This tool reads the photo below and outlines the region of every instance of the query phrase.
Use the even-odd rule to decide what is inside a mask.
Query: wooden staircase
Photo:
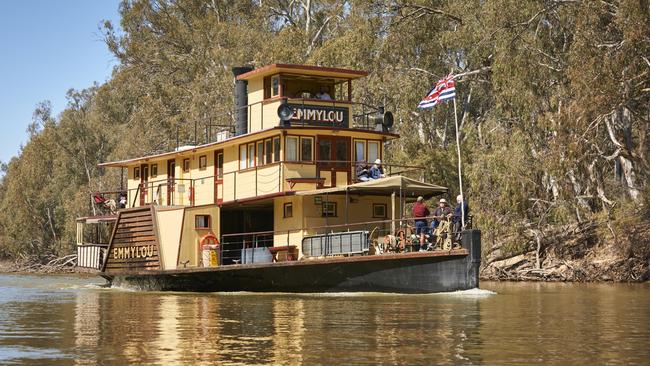
[[[152,205],[120,211],[108,246],[108,253],[102,269],[105,272],[117,273],[128,272],[138,272],[144,270],[156,270],[161,269],[159,243],[156,226],[154,209]]]

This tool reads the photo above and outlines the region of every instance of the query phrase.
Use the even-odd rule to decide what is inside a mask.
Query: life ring
[[[209,233],[201,237],[201,238],[199,242],[200,247],[202,247],[205,245],[220,245],[220,242],[218,238],[213,233]]]

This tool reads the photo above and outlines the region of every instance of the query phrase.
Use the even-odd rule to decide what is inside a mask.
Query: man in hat
[[[380,159],[376,159],[369,172],[370,174],[370,179],[377,179],[385,177],[382,166],[381,165],[381,161]]]
[[[433,215],[434,217],[431,224],[432,231],[435,231],[439,224],[441,219],[445,219],[448,215],[452,214],[452,210],[447,201],[443,198],[439,200],[439,205],[434,211]]]
[[[427,228],[427,221],[426,217],[430,215],[429,209],[424,202],[424,198],[420,195],[413,207],[413,215],[415,222],[416,235],[419,235],[420,248],[424,250],[425,235]]]

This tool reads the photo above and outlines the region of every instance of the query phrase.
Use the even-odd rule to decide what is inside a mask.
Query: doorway
[[[174,205],[175,179],[175,167],[176,169],[175,159],[171,159],[167,161],[167,205]]]
[[[317,136],[317,163],[316,167],[318,176],[322,177],[329,174],[330,176],[331,187],[335,187],[338,183],[349,184],[351,181],[351,164],[350,160],[351,156],[350,151],[351,139],[348,137],[322,136]],[[345,182],[337,182],[337,174],[340,178],[341,174],[336,173],[345,173]]]
[[[144,206],[145,205],[148,192],[149,165],[147,164],[142,164],[141,167],[141,171],[140,194],[140,206]]]

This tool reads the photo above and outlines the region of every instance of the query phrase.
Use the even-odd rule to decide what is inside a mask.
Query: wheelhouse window
[[[276,75],[271,77],[271,97],[279,96],[280,94],[280,79],[279,75]]]
[[[313,161],[313,138],[311,137],[301,137],[300,140],[301,151],[300,152],[300,160],[303,161]]]
[[[210,223],[210,215],[195,215],[195,229],[209,229],[211,228]]]
[[[153,178],[157,177],[158,174],[157,169],[157,164],[151,164],[151,177]]]
[[[184,173],[188,173],[190,170],[190,160],[191,159],[187,158],[183,160],[183,171]]]
[[[285,160],[290,161],[297,161],[298,159],[298,137],[295,137],[287,136],[285,140]]]
[[[133,175],[134,179],[140,179],[140,168],[135,166]]]
[[[206,170],[207,166],[207,156],[205,155],[201,155],[203,156],[199,156],[199,170]]]

